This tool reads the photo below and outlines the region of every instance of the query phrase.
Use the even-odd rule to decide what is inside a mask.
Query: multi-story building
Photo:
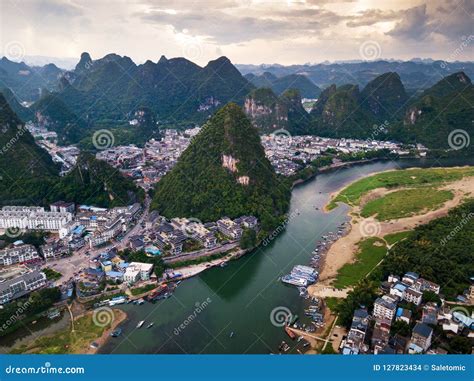
[[[0,282],[0,304],[4,304],[28,294],[29,293],[44,286],[46,283],[46,277],[44,273],[36,270],[34,271],[29,271],[25,273],[17,274],[10,278],[4,278],[0,277],[4,282]]]
[[[386,295],[383,296],[376,299],[374,303],[374,309],[373,313],[374,317],[381,319],[386,319],[391,321],[396,313],[396,307],[397,305],[394,299]]]
[[[411,342],[413,344],[415,344],[422,348],[425,352],[431,345],[432,336],[433,332],[433,329],[427,325],[423,323],[417,323],[412,331]]]
[[[131,262],[128,267],[127,267],[123,276],[124,281],[132,284],[140,280],[149,280],[153,268],[153,264],[144,263],[136,262]]]
[[[0,265],[6,266],[31,262],[37,261],[41,259],[36,249],[33,245],[25,244],[20,244],[0,251]]]
[[[418,291],[412,287],[406,289],[403,295],[403,299],[411,303],[413,303],[416,305],[420,305],[421,303],[422,297],[422,293],[419,291]]]
[[[5,206],[0,211],[0,229],[17,228],[21,230],[41,230],[57,232],[73,218],[72,214],[68,212],[63,212],[47,211],[42,207],[7,206]]]
[[[242,228],[236,223],[229,218],[225,217],[217,221],[217,227],[219,231],[220,232],[226,236],[227,236],[235,240],[241,239],[240,238],[242,234]]]
[[[368,327],[369,319],[368,313],[366,309],[359,309],[354,311],[351,327],[345,340],[342,345],[343,347],[342,354],[357,354],[366,352],[368,349],[367,345],[364,342]]]
[[[55,243],[47,244],[40,246],[40,251],[42,255],[45,260],[57,258],[67,254],[69,254],[69,250],[68,246],[61,244],[57,242],[53,242]]]

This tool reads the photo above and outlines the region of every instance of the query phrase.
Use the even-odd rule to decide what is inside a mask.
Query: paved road
[[[79,250],[73,252],[72,256],[55,260],[49,260],[40,266],[40,268],[49,267],[59,272],[63,275],[55,284],[60,285],[67,283],[70,278],[75,276],[74,274],[89,266],[89,260],[101,253],[116,248],[122,250],[127,247],[131,237],[141,233],[142,229],[141,224],[147,219],[151,200],[147,197],[145,200],[145,209],[135,225],[131,229],[126,232],[122,241],[118,242],[117,241],[106,246],[91,249],[88,245],[85,246]],[[90,255],[86,255],[86,251],[90,253]]]

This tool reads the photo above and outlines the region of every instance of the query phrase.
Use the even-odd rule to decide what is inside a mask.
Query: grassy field
[[[384,221],[407,217],[421,213],[424,211],[433,210],[438,208],[447,201],[453,198],[453,192],[446,190],[439,190],[427,187],[422,188],[406,189],[397,191],[368,202],[364,205],[360,213],[364,217],[376,216],[377,220]]]
[[[339,269],[338,274],[332,285],[335,287],[340,289],[355,285],[362,279],[383,259],[387,252],[387,247],[382,239],[374,237],[372,237],[359,242],[359,249],[357,253],[355,262],[346,264]]]
[[[40,337],[29,343],[21,346],[11,351],[14,354],[28,353],[41,354],[65,354],[82,353],[88,350],[91,343],[100,337],[106,329],[110,328],[110,324],[103,327],[94,324],[91,313],[74,321],[75,332],[71,332],[70,327],[60,331],[53,335],[49,336]]]
[[[404,239],[410,235],[411,233],[411,231],[401,231],[403,232],[394,233],[386,235],[383,237],[387,244],[391,246],[392,245]]]
[[[399,170],[384,172],[367,177],[353,183],[344,189],[334,198],[330,202],[327,207],[330,210],[336,207],[338,202],[343,202],[352,205],[358,205],[362,196],[372,190],[379,188],[415,187],[431,185],[439,185],[443,183],[459,180],[466,176],[474,176],[474,167],[464,167],[460,168],[443,168],[413,169]]]

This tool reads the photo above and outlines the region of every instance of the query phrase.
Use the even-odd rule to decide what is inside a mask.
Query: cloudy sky
[[[360,0],[205,0],[199,1],[123,0],[0,0],[0,47],[3,55],[15,59],[36,56],[76,58],[85,50],[95,59],[112,52],[128,56],[138,63],[150,60],[157,61],[162,54],[168,57],[184,56],[200,64],[225,54],[235,63],[271,63],[290,64],[342,60],[388,58],[405,59],[416,57],[451,60],[474,60],[474,32],[473,28],[474,0]]]

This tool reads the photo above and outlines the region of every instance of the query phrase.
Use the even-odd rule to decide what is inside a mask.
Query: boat
[[[220,265],[221,268],[223,268],[227,266],[227,263],[226,262],[222,262]]]
[[[145,303],[144,299],[141,298],[137,300],[137,305],[141,305]]]
[[[148,329],[152,327],[153,327],[154,323],[152,321],[146,328]]]
[[[136,327],[138,329],[142,327],[145,322],[146,321],[139,321],[139,322]]]
[[[281,281],[285,283],[297,286],[302,286],[306,287],[308,285],[308,281],[304,279],[300,278],[296,278],[290,275],[286,275],[281,278]]]
[[[234,332],[232,331],[229,336],[231,339],[234,335]]]
[[[112,332],[111,332],[110,336],[113,337],[117,337],[121,335],[122,334],[122,330],[121,328],[117,328],[117,329]]]
[[[287,326],[284,327],[285,331],[289,337],[293,340],[296,338],[296,334]]]

